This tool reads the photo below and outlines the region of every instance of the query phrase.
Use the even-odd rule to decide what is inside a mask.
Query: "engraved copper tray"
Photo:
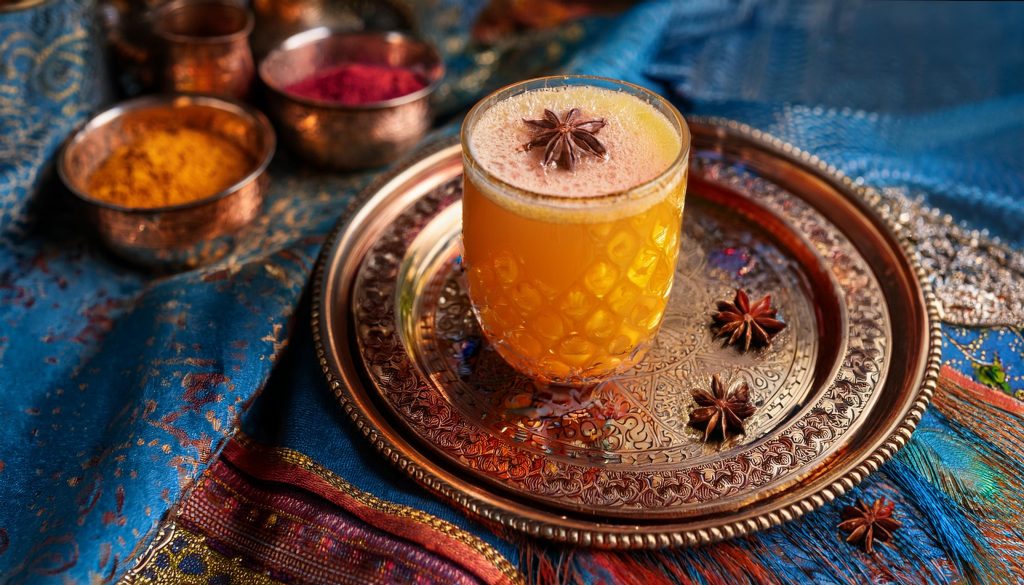
[[[936,380],[940,346],[937,302],[904,241],[874,209],[878,196],[811,156],[762,133],[729,121],[691,120],[693,146],[680,261],[664,326],[647,358],[632,371],[586,395],[572,391],[539,395],[529,381],[515,374],[481,338],[466,295],[460,262],[461,152],[457,142],[435,146],[368,188],[357,213],[333,232],[320,259],[315,283],[313,321],[320,364],[338,400],[375,447],[420,483],[482,519],[548,539],[609,548],[648,548],[708,543],[776,525],[834,499],[873,471],[905,443],[929,400]],[[716,299],[729,298],[738,285],[758,295],[770,292],[789,326],[767,350],[742,354],[713,340],[708,327]],[[687,426],[692,387],[706,387],[715,372],[730,386],[747,382],[757,409],[742,437],[702,445],[700,432]]]

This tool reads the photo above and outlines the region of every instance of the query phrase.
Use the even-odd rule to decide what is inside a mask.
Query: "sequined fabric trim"
[[[953,217],[923,203],[923,199],[903,189],[889,188],[881,191],[881,210],[888,218],[906,228],[922,266],[931,274],[936,293],[944,308],[943,321],[950,324],[976,327],[1024,326],[1024,287],[1019,286],[1024,280],[1024,254],[1007,246],[984,231],[973,230],[955,221]]]

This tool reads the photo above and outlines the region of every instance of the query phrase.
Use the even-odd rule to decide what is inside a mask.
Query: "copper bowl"
[[[416,145],[430,127],[431,119],[430,97],[444,75],[444,67],[439,55],[429,44],[399,32],[371,32],[349,33],[321,27],[291,36],[269,53],[259,66],[259,76],[268,88],[270,111],[286,144],[306,160],[321,166],[344,170],[374,167],[392,162]],[[428,85],[418,91],[389,100],[360,105],[345,105],[301,97],[287,92],[285,88],[322,70],[349,62],[387,65],[414,69],[423,76]]]
[[[59,175],[70,191],[88,205],[100,237],[109,248],[125,259],[144,266],[169,269],[191,268],[220,258],[232,249],[236,232],[260,214],[265,192],[269,183],[266,169],[274,153],[276,142],[274,131],[264,115],[249,107],[234,101],[204,95],[162,95],[144,97],[120,103],[92,117],[67,142],[61,152],[58,163]],[[196,201],[178,205],[153,208],[125,207],[96,199],[88,194],[87,182],[92,173],[116,148],[134,141],[144,133],[158,127],[189,127],[215,133],[235,144],[252,157],[252,169],[247,175],[225,190]]]

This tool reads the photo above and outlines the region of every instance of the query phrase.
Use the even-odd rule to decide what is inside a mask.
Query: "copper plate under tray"
[[[460,266],[461,150],[453,141],[433,147],[368,188],[359,211],[331,234],[317,267],[312,324],[320,363],[336,397],[373,445],[417,481],[477,517],[546,539],[607,548],[648,548],[704,544],[767,528],[823,505],[862,480],[906,442],[931,396],[936,381],[940,347],[937,302],[903,238],[873,210],[878,197],[807,153],[743,125],[719,120],[690,120],[693,142],[680,262],[664,326],[647,358],[628,374],[584,397],[569,391],[536,400],[530,381],[516,375],[481,339],[466,294]],[[716,299],[730,299],[735,286],[772,296],[789,326],[767,350],[743,354],[712,339],[708,326]],[[707,387],[713,373],[720,373],[729,387],[746,381],[757,409],[742,437],[702,445],[700,432],[687,426],[692,387]]]

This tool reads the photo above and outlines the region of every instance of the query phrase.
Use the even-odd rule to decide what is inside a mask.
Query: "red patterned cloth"
[[[174,582],[196,577],[233,583],[239,578],[314,584],[402,583],[467,585],[482,583],[509,584],[521,580],[517,571],[490,546],[469,533],[419,510],[386,502],[357,489],[297,452],[261,447],[242,437],[233,440],[174,512],[163,533],[128,578],[130,582]],[[187,547],[194,550],[173,561],[171,557]]]

